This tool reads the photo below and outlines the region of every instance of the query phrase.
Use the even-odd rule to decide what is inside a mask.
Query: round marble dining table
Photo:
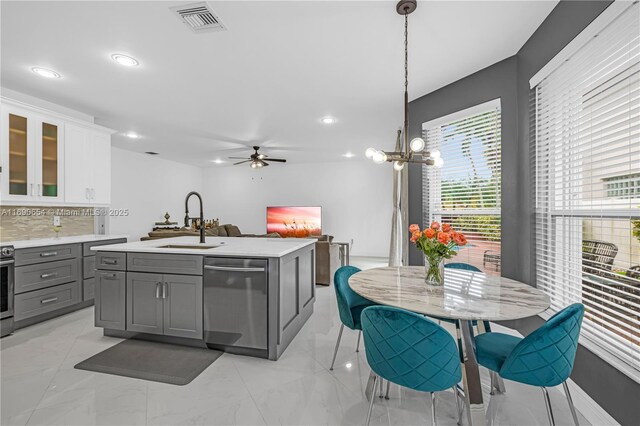
[[[485,425],[486,421],[479,370],[475,355],[473,340],[473,320],[479,320],[479,330],[483,329],[481,321],[500,321],[520,319],[536,315],[547,309],[551,303],[549,297],[539,290],[526,284],[508,278],[470,271],[450,268],[445,269],[444,286],[432,286],[425,283],[425,269],[421,266],[408,266],[406,267],[389,267],[368,269],[352,275],[349,279],[349,287],[360,295],[379,304],[397,307],[436,318],[443,318],[457,320],[456,330],[463,355],[463,385],[469,423],[473,425]],[[495,383],[492,376],[492,384],[498,392],[504,389],[501,381]]]

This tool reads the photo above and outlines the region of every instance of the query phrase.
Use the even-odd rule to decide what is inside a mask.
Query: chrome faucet
[[[190,197],[193,195],[197,196],[199,200],[200,208],[199,227],[200,225],[200,243],[205,243],[205,231],[203,209],[203,204],[201,195],[197,192],[193,191],[188,193],[185,200],[185,217],[184,221],[185,223],[185,227],[189,227],[189,219],[196,219],[189,216],[188,202]]]

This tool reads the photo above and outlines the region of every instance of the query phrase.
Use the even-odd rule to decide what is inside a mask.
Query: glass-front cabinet
[[[62,187],[63,161],[63,123],[55,119],[26,110],[18,108],[3,106],[2,111],[2,152],[1,156],[2,168],[0,194],[3,201],[31,201],[51,202],[63,200]]]

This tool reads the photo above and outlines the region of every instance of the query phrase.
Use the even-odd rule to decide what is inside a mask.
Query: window
[[[574,302],[582,302],[586,309],[581,342],[604,357],[631,377],[640,380],[640,212],[640,33],[639,5],[635,4],[626,9],[541,81],[535,88],[535,136],[532,153],[535,166],[535,188],[536,280],[538,286],[550,295],[553,309],[558,310]]]
[[[423,136],[428,151],[440,150],[446,164],[441,168],[423,166],[423,221],[425,226],[435,220],[451,224],[459,231],[465,234],[469,242],[450,262],[465,262],[476,266],[490,274],[500,274],[501,254],[500,250],[501,232],[500,200],[501,190],[501,122],[500,103],[499,99],[423,124]]]

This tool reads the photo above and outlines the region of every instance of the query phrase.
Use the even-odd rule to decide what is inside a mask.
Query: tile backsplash
[[[59,236],[69,236],[94,234],[94,209],[82,207],[49,207],[27,206],[0,206],[0,240],[5,241],[55,237],[56,234],[53,229],[53,216],[59,216],[61,225]]]

